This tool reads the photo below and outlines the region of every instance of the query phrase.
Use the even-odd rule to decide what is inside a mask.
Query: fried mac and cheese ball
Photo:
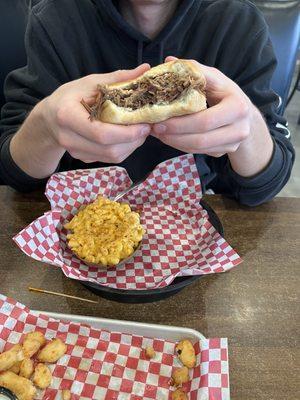
[[[181,388],[178,389],[172,393],[172,400],[188,400],[188,398],[186,392]]]
[[[78,257],[88,262],[108,266],[116,265],[121,261],[129,257],[135,250],[142,239],[144,230],[140,223],[140,217],[138,213],[132,211],[128,204],[115,202],[100,196],[96,200],[96,201],[88,205],[76,215],[73,218],[70,222],[65,225],[66,229],[72,231],[67,237],[69,246]]]
[[[180,360],[184,366],[188,367],[189,368],[194,368],[196,364],[196,357],[194,348],[192,343],[188,340],[181,340],[176,346],[176,351]]]

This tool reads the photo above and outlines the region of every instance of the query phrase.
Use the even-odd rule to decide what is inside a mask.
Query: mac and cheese
[[[96,201],[88,205],[76,215],[73,218],[70,222],[65,225],[65,228],[72,231],[67,237],[69,246],[76,255],[85,261],[106,266],[115,265],[132,254],[142,239],[144,230],[140,223],[140,217],[138,213],[131,211],[129,204],[115,202],[100,196],[96,200]]]

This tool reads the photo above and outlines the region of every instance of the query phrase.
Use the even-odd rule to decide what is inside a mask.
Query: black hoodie
[[[103,73],[121,69],[133,68],[144,61],[154,66],[162,62],[166,56],[171,55],[187,59],[195,59],[204,64],[218,68],[239,85],[264,115],[275,143],[275,150],[271,161],[264,171],[252,178],[244,178],[232,171],[227,155],[217,159],[203,155],[195,156],[204,191],[209,188],[232,197],[245,204],[255,205],[271,199],[287,183],[294,160],[294,149],[280,126],[285,122],[275,113],[279,98],[270,88],[270,82],[276,62],[263,16],[250,2],[243,0],[180,0],[175,14],[155,39],[151,40],[127,23],[118,10],[118,2],[110,0],[41,0],[31,11],[26,36],[26,47],[29,65],[11,73],[6,81],[5,92],[7,103],[2,110],[0,128],[0,180],[20,191],[28,191],[45,184],[45,180],[33,179],[18,168],[10,156],[9,145],[11,137],[18,129],[34,105],[64,83],[92,73]],[[127,169],[133,180],[138,179],[162,161],[183,154],[150,136],[147,141],[120,165]],[[59,170],[86,168],[85,164],[66,153],[59,166]],[[103,166],[108,164],[96,163],[87,167]]]

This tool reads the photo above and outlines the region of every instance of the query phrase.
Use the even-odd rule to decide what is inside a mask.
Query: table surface
[[[55,267],[38,262],[24,255],[11,240],[16,233],[48,209],[49,205],[41,192],[19,194],[7,187],[1,186],[0,194],[0,293],[16,299],[33,309],[153,323],[183,326],[196,329],[208,337],[229,337],[231,400],[296,400],[300,400],[299,371],[299,302],[300,232],[300,198],[277,198],[267,204],[254,208],[243,207],[233,201],[220,196],[207,196],[206,200],[217,213],[223,224],[226,238],[242,257],[244,262],[228,273],[206,276],[170,299],[150,304],[122,304],[99,298],[99,304],[92,304],[28,291],[28,286],[46,289],[97,300],[97,296],[82,286],[79,282],[67,278]]]

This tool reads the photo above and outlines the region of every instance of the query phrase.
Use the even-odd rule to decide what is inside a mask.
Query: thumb
[[[150,69],[150,64],[142,64],[134,69],[128,70],[118,70],[110,73],[100,74],[92,74],[78,80],[85,83],[81,86],[82,90],[77,95],[84,96],[84,100],[89,106],[95,102],[95,97],[99,95],[98,85],[108,85],[114,83],[121,82],[134,79],[138,77]]]
[[[141,75],[150,69],[150,65],[145,63],[146,64],[142,64],[134,69],[128,70],[118,70],[111,73],[106,74],[102,75],[102,83],[107,84],[115,83],[138,78]]]
[[[206,81],[206,90],[209,91],[217,91],[219,90],[222,91],[229,87],[228,86],[230,82],[230,79],[223,74],[222,72],[215,68],[204,65],[195,60],[184,60],[191,62],[202,72],[205,77]],[[165,62],[174,61],[179,59],[173,56],[170,56],[166,57]]]
[[[219,70],[213,67],[210,67],[203,64],[201,64],[195,61],[195,63],[199,65],[198,66],[200,70],[203,74],[206,80],[206,90],[210,92],[215,91],[222,91],[227,90],[231,82],[230,79]]]
[[[178,58],[173,56],[168,56],[165,58],[165,62],[168,62],[178,60]]]
[[[150,69],[150,64],[142,64],[134,69],[128,70],[118,70],[110,73],[98,74],[92,74],[88,76],[83,78],[85,83],[85,89],[89,88],[88,89],[94,93],[98,85],[108,85],[114,83],[135,79]]]

